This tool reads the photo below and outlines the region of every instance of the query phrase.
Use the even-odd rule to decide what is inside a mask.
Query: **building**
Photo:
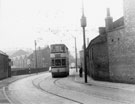
[[[13,64],[12,68],[28,68],[28,64],[27,64],[29,53],[23,50],[19,50],[17,51],[10,56],[11,60],[12,58]]]
[[[109,67],[108,52],[107,39],[107,35],[104,27],[100,27],[99,30],[99,34],[96,38],[92,40],[87,48],[87,63],[88,71],[89,75],[93,77],[95,79],[105,80],[109,80]]]
[[[22,56],[17,56],[12,58],[13,64],[12,68],[28,68],[28,64],[27,63],[28,59],[28,55],[20,55]]]
[[[123,1],[124,7],[124,16],[123,21],[121,17],[121,23],[119,24],[124,24],[124,25],[119,27],[114,30],[112,29],[108,30],[108,42],[109,60],[109,65],[110,75],[110,79],[114,81],[126,82],[131,83],[135,83],[135,34],[135,14],[135,0],[125,0]]]
[[[35,67],[39,68],[43,68],[51,66],[50,65],[50,49],[48,45],[47,47],[41,48],[39,47],[36,51],[36,56],[35,54],[35,50],[31,55],[30,54],[28,58],[30,61],[30,67],[33,68],[37,68]],[[37,63],[37,67],[36,65]]]
[[[111,17],[109,9],[107,9],[107,16],[105,20],[105,27],[100,27],[99,30],[99,36],[92,40],[87,48],[87,59],[88,75],[95,79],[102,80],[107,80],[117,82],[131,83],[135,83],[135,18],[135,0],[123,0],[124,7],[123,12],[124,10],[124,16],[113,22],[113,18]]]
[[[0,79],[5,79],[3,78],[11,77],[11,63],[10,65],[11,61],[12,60],[10,60],[8,55],[5,53],[1,51],[0,52]]]

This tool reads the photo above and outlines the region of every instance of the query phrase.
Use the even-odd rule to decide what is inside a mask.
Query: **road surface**
[[[70,77],[62,78],[52,78],[50,73],[44,73],[40,74],[28,77],[17,81],[11,84],[7,87],[5,88],[5,92],[9,100],[14,104],[134,104],[135,100],[135,93],[134,91],[130,91],[117,89],[110,88],[98,86],[84,84],[76,82],[75,79],[76,79],[74,74],[69,76]]]

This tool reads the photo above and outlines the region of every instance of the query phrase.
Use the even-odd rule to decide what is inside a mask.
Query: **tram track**
[[[61,81],[65,79],[63,78],[50,78],[50,75],[46,76],[47,77],[43,76],[37,76],[32,78],[30,82],[31,84],[32,82],[32,85],[44,93],[46,93],[59,97],[63,99],[70,100],[68,101],[75,102],[72,104],[85,104],[81,102],[77,99],[77,100],[72,99],[72,97],[68,96],[70,97],[66,96],[63,96],[64,93],[61,94],[61,91],[60,93],[59,90],[55,92],[54,90],[58,88],[58,89],[62,89],[60,91],[69,90],[83,93],[85,92],[81,92],[82,90],[78,88],[77,89],[76,91],[75,89],[76,87],[71,88],[73,87],[69,85],[71,84],[67,82],[68,84],[68,86],[62,82]],[[128,101],[123,99],[124,100],[120,99],[114,99],[116,98],[105,96],[107,95],[102,96],[102,94],[99,94],[101,93],[96,91],[88,92],[87,91],[87,90],[86,88],[86,92],[88,93],[84,93],[87,94],[89,93],[90,96],[92,96],[103,99],[108,100],[109,100],[113,101],[117,103],[118,102],[124,104],[133,104],[133,102],[132,101]],[[44,82],[42,81],[51,82],[50,84],[52,85],[51,87],[53,88],[54,85],[54,89],[53,90],[49,90],[45,88],[42,86]],[[11,99],[9,95],[8,97],[9,90],[8,89],[8,85],[7,85],[4,90],[6,95],[7,95],[8,99],[9,100],[11,104],[13,104],[14,100],[12,102],[12,97]],[[11,82],[13,83],[21,79],[23,79],[24,78],[20,78],[20,79],[18,79],[14,81]],[[66,80],[73,80],[69,78],[69,79]],[[17,104],[22,104],[20,103],[14,103]],[[27,77],[23,77],[25,78]],[[49,87],[49,84],[48,85]]]
[[[16,103],[10,98],[9,93],[8,86],[11,84],[16,82],[20,80],[28,77],[33,76],[33,74],[29,76],[24,76],[20,78],[15,79],[10,82],[8,82],[6,86],[2,87],[3,93],[6,98],[10,103],[11,104],[20,104],[18,102]]]
[[[133,102],[131,101],[127,101],[120,99],[116,99],[112,97],[109,97],[104,95],[104,96],[101,94],[96,92],[92,92],[88,93],[88,91],[86,94],[99,98],[107,100],[112,100],[110,101],[118,102],[124,104],[133,104]],[[41,81],[40,81],[36,87],[41,90],[56,96],[61,97],[65,99],[67,99],[71,101],[77,102],[79,104],[83,104],[83,103],[69,98],[65,97],[64,97],[61,95],[57,94],[54,92],[49,91],[42,88],[40,85],[40,84],[43,83],[41,82],[46,80],[50,78],[48,77],[46,78],[45,78]],[[63,79],[55,79],[53,82],[54,85],[62,89],[70,90],[73,91],[77,91],[75,90],[73,89],[75,88],[70,88],[69,86],[63,85],[60,83],[58,82]],[[81,90],[77,90],[78,93],[78,91],[81,92]]]
[[[34,82],[34,80],[39,79],[37,78],[32,81],[33,85],[40,90],[45,93],[50,93],[48,94],[54,95],[61,98],[74,102],[76,103],[74,104],[85,104],[83,103],[78,101],[67,97],[65,97],[59,94],[57,94],[53,92],[43,89],[40,84],[44,81],[48,79],[49,78],[51,77],[48,77],[44,78],[44,80],[42,80],[36,85]],[[56,82],[57,81],[61,79],[59,79],[55,79],[53,82],[54,86]]]
[[[83,92],[88,95],[94,96],[94,97],[101,98],[101,99],[105,99],[105,100],[111,100],[111,101],[119,102],[119,103],[123,103],[123,104],[133,104],[133,102],[132,101],[127,101],[125,99],[116,99],[117,98],[109,97],[107,95],[100,94],[100,92],[86,91],[86,92]],[[63,79],[55,80],[54,83],[58,87],[63,89],[71,90],[71,91],[77,91],[77,92],[81,92],[82,93],[83,91],[80,88],[79,90],[76,90],[77,88],[74,88],[72,87],[72,88],[70,86],[67,86],[65,84],[64,85],[61,83],[59,81]],[[69,79],[69,80],[73,81],[72,79]],[[75,81],[74,82],[75,82]],[[70,84],[69,84],[70,85]]]

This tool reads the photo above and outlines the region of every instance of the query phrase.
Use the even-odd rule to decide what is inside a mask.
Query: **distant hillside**
[[[19,50],[17,51],[10,56],[10,57],[14,57],[24,55],[30,54],[29,53],[23,50]]]

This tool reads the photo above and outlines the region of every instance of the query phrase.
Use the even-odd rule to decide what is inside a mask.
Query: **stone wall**
[[[29,68],[31,69],[27,68],[13,68],[12,67],[11,76],[21,75],[30,74],[36,73],[45,72],[49,70],[49,67],[43,67],[45,68],[40,68],[34,69],[36,68]]]

